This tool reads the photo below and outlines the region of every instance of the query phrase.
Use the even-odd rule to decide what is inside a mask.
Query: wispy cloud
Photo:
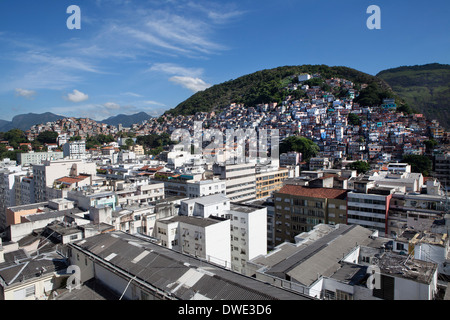
[[[186,88],[190,90],[195,93],[195,92],[202,91],[210,87],[211,85],[206,83],[206,82],[199,78],[190,77],[184,76],[174,76],[169,79],[169,80]]]
[[[162,106],[163,107],[167,105],[164,104],[156,101],[150,100],[145,100],[147,101],[142,101],[143,104],[148,105]]]
[[[136,97],[140,98],[144,96],[141,95],[133,92],[125,92],[123,93],[122,94],[122,95],[127,96]]]
[[[229,4],[220,3],[220,5],[210,2],[207,5],[196,2],[189,1],[188,6],[205,14],[213,23],[218,24],[223,24],[228,23],[235,18],[242,16],[245,12],[232,7],[234,5],[227,3]]]
[[[185,67],[172,63],[154,63],[149,70],[150,71],[161,72],[173,75],[186,76],[192,76],[196,77],[202,75],[204,71],[203,69],[199,68],[191,68]]]
[[[65,98],[65,99],[75,103],[82,102],[88,100],[89,96],[86,94],[77,90],[73,90],[73,93],[69,93]]]
[[[104,107],[107,109],[112,110],[116,110],[120,109],[120,105],[116,103],[112,102],[106,102],[108,103],[103,104],[103,108]]]
[[[42,52],[30,51],[16,57],[21,62],[28,63],[32,63],[40,65],[45,65],[52,66],[65,69],[71,69],[88,72],[95,73],[102,73],[99,69],[81,59],[73,57],[63,57]]]
[[[36,91],[19,88],[16,88],[15,90],[16,96],[24,97],[28,99],[33,99],[36,93]]]

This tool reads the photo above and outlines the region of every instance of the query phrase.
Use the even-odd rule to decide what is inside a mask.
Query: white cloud
[[[88,95],[77,90],[73,90],[73,93],[69,93],[66,98],[68,100],[76,103],[86,101],[89,97]]]
[[[19,88],[15,88],[16,96],[19,96],[24,97],[28,99],[33,99],[36,92],[32,90],[30,90]]]
[[[122,95],[134,97],[143,97],[142,95],[132,92],[124,92],[126,93],[122,93]]]
[[[152,65],[152,66],[149,70],[149,71],[153,71],[162,72],[173,75],[184,76],[198,77],[199,76],[203,73],[203,69],[199,68],[188,68],[177,65],[173,63],[156,63]]]
[[[192,19],[166,12],[161,12],[147,21],[146,26],[149,33],[153,35],[157,35],[162,42],[168,43],[182,51],[200,52],[209,54],[215,51],[224,49],[224,46],[208,39],[208,30],[212,29],[209,24],[196,18]]]
[[[210,87],[211,85],[207,83],[199,77],[203,74],[203,69],[199,68],[189,68],[181,66],[171,63],[156,63],[148,70],[152,71],[167,73],[167,74],[174,75],[168,80],[174,83],[178,84],[194,92],[202,91]]]
[[[23,61],[29,63],[34,63],[40,65],[45,65],[54,66],[58,68],[66,69],[70,69],[88,72],[95,73],[103,73],[95,67],[85,61],[78,58],[72,57],[61,57],[37,51],[29,51],[18,57],[18,61]]]
[[[190,77],[186,76],[174,76],[169,79],[169,80],[186,88],[194,92],[194,93],[200,91],[204,90],[210,87],[211,85],[206,83],[206,82],[199,78]]]
[[[152,105],[161,106],[165,106],[165,104],[155,101],[151,100],[149,100],[141,102],[146,105]]]
[[[105,107],[105,108],[115,110],[120,109],[120,105],[116,103],[110,102],[108,102],[102,105]]]
[[[196,2],[188,2],[188,6],[199,11],[203,13],[216,24],[222,24],[230,22],[234,18],[242,16],[244,13],[244,11],[234,9],[232,4],[228,4],[229,7],[227,8],[225,7],[227,4],[221,3],[219,4],[209,3],[206,5],[200,4]]]

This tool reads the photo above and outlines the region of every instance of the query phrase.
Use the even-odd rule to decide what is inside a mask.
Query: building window
[[[35,295],[35,287],[33,284],[32,286],[25,288],[25,297],[30,297]]]
[[[353,295],[349,293],[343,291],[337,290],[336,289],[336,294],[337,300],[353,300]]]

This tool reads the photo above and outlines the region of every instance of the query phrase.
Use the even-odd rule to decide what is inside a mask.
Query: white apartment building
[[[18,175],[16,176],[15,177],[15,191],[16,205],[20,205],[31,204],[35,202],[34,191],[34,180],[32,176],[30,175]]]
[[[35,187],[35,202],[42,202],[48,200],[46,193],[46,187],[52,187],[55,180],[62,177],[69,176],[76,176],[80,174],[96,175],[96,164],[84,162],[81,160],[75,159],[71,160],[65,159],[67,160],[45,161],[39,165],[33,165],[33,175]]]
[[[119,163],[123,163],[127,162],[131,163],[132,162],[136,159],[136,154],[132,151],[123,151],[123,150],[118,153],[117,160]]]
[[[5,214],[7,208],[16,205],[16,176],[23,176],[27,175],[27,171],[23,170],[21,166],[13,166],[12,165],[0,169],[0,228],[6,228],[6,218]]]
[[[164,183],[150,183],[146,185],[140,185],[133,187],[124,188],[123,190],[116,190],[115,193],[117,197],[117,205],[121,206],[122,205],[143,204],[164,199]]]
[[[230,219],[231,257],[231,269],[242,274],[249,275],[246,269],[246,262],[258,256],[267,254],[267,208],[253,205],[235,204],[231,203],[230,210],[226,213],[225,217]]]
[[[187,216],[199,216],[205,218],[207,218],[212,215],[217,216],[221,216],[225,210],[230,210],[230,200],[225,196],[221,194],[217,195],[211,195],[182,201],[180,205],[180,210],[179,214]]]
[[[67,157],[71,159],[82,159],[86,157],[86,143],[83,139],[78,141],[70,141],[64,144],[63,147],[63,153],[65,158]]]
[[[191,160],[192,155],[191,155],[190,151],[173,150],[167,154],[167,164],[166,166],[173,171],[183,166],[183,164]]]
[[[64,134],[59,134],[58,139],[57,137],[57,142],[59,146],[62,146],[67,143],[69,139],[66,133],[62,133]]]
[[[186,196],[190,198],[195,198],[202,197],[214,194],[221,194],[226,195],[226,182],[219,179],[209,179],[205,180],[195,181],[189,180],[186,184],[187,192]]]
[[[367,193],[351,192],[347,193],[347,224],[351,225],[356,224],[369,229],[373,229],[378,231],[380,236],[384,236],[388,234],[388,214],[390,202],[394,191],[394,188],[386,188],[376,187],[368,190]]]
[[[267,253],[267,208],[255,205],[232,203],[226,196],[220,195],[211,195],[205,197],[181,201],[179,214],[187,216],[200,217],[204,219],[214,217],[218,217],[228,219],[230,223],[228,230],[219,237],[230,239],[230,252],[231,270],[245,274],[245,262],[259,255]]]
[[[226,194],[229,199],[234,202],[241,202],[256,199],[256,168],[254,163],[244,163],[242,164],[237,164],[225,165],[213,164],[213,170],[214,174],[220,176],[221,179],[226,181]]]
[[[375,173],[368,179],[374,181],[375,186],[383,187],[404,188],[404,192],[420,192],[422,187],[424,183],[424,179],[422,173],[415,173],[399,171],[401,169],[395,169],[395,171],[381,172]]]
[[[91,191],[87,190],[77,190],[75,191],[69,191],[67,195],[68,200],[76,201],[78,207],[84,210],[88,210],[92,207],[104,207],[108,206],[115,210],[117,202],[117,195],[113,192],[94,190]]]
[[[406,163],[389,163],[388,166],[388,171],[392,172],[403,173],[411,173],[411,165],[410,165]]]
[[[213,216],[206,218],[190,216],[176,216],[166,219],[157,221],[157,238],[161,240],[161,244],[166,247],[187,254],[201,258],[226,268],[230,268],[231,249],[230,238],[230,220]]]
[[[18,159],[18,163],[24,166],[36,164],[40,164],[43,162],[41,161],[50,160],[56,160],[63,159],[64,157],[63,152],[29,152],[27,153],[21,153],[17,154]]]
[[[185,176],[175,179],[162,180],[165,186],[165,190],[166,196],[185,196],[191,198],[197,198],[214,194],[226,194],[226,185],[225,181],[216,178],[210,179],[202,179],[200,180],[196,179],[196,175],[192,176]],[[193,179],[189,178],[193,176]],[[154,181],[160,181],[159,179]]]

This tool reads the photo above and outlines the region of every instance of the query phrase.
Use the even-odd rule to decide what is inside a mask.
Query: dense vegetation
[[[388,83],[396,94],[406,101],[408,105],[419,112],[424,114],[428,119],[438,119],[440,124],[449,130],[450,126],[450,65],[444,65],[436,63],[418,66],[405,66],[397,68],[385,70],[376,75]]]
[[[173,109],[167,111],[166,114],[177,115],[190,115],[199,112],[209,112],[213,110],[218,110],[232,103],[242,103],[249,107],[261,103],[280,102],[286,97],[287,92],[282,89],[288,84],[296,81],[295,76],[303,73],[316,74],[320,74],[322,78],[318,80],[312,79],[309,84],[325,86],[324,80],[334,77],[344,78],[353,82],[358,86],[363,83],[370,84],[377,90],[377,102],[379,102],[378,98],[389,95],[390,91],[390,87],[383,80],[365,73],[346,67],[331,67],[324,65],[305,65],[301,66],[287,66],[264,70],[247,75],[219,84],[200,92],[198,92],[185,101],[181,103]],[[302,95],[302,91],[298,90],[294,94]],[[345,92],[337,92],[337,94],[345,94]]]
[[[279,152],[284,153],[294,151],[302,153],[302,160],[308,162],[312,157],[316,156],[319,151],[319,146],[309,139],[299,136],[291,136],[281,141]]]
[[[363,173],[370,171],[371,167],[369,163],[365,161],[361,161],[359,160],[349,164],[347,167],[352,170],[356,170],[358,174]]]
[[[163,151],[164,146],[170,145],[175,143],[170,139],[170,135],[167,133],[163,133],[160,135],[156,134],[152,134],[143,136],[138,136],[136,142],[137,144],[142,145],[145,147],[143,148],[150,150],[149,153],[153,155],[157,155]]]
[[[28,139],[27,139],[25,134],[22,130],[18,129],[13,129],[6,132],[0,132],[0,141],[7,141],[9,146],[14,148],[14,151],[8,151],[6,144],[0,142],[0,159],[9,158],[12,160],[17,160],[17,153],[27,152],[29,147],[24,146],[20,147],[20,143],[29,143]],[[39,149],[40,144],[37,140],[31,144],[33,149]]]
[[[432,160],[428,157],[424,155],[404,155],[402,161],[402,162],[407,163],[411,165],[411,170],[412,172],[421,173],[425,176],[427,176],[431,173],[432,169]]]
[[[371,82],[366,88],[362,89],[358,97],[353,100],[363,106],[378,106],[383,104],[383,99],[396,98],[393,92],[381,86],[376,82]]]

